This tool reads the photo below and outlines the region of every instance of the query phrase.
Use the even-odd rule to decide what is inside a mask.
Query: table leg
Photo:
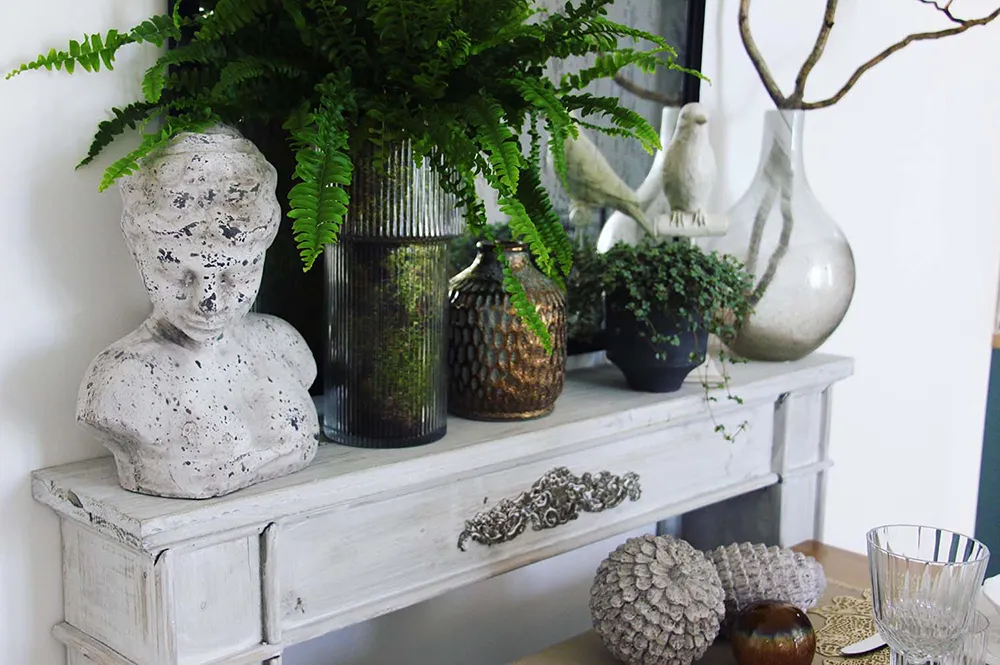
[[[822,533],[825,472],[831,465],[828,455],[829,423],[831,387],[822,390],[787,394],[776,402],[773,437],[772,469],[779,477],[778,484],[697,510],[683,516],[681,532],[683,538],[699,549],[709,549],[722,545],[745,541],[788,547],[807,540],[820,540]]]

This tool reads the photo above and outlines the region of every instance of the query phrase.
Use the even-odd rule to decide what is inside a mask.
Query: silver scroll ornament
[[[580,512],[599,512],[614,508],[627,499],[635,502],[642,496],[638,473],[628,472],[620,477],[604,470],[596,474],[586,473],[579,477],[574,475],[564,466],[547,471],[528,491],[520,493],[515,499],[505,498],[488,511],[478,513],[467,522],[458,539],[458,549],[465,552],[468,539],[487,546],[511,541],[522,533],[530,523],[534,531],[550,529],[576,519]]]

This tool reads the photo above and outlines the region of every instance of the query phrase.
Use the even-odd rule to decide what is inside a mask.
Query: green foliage
[[[132,174],[138,169],[140,159],[167,145],[174,136],[183,132],[201,132],[213,123],[213,119],[200,119],[188,116],[176,116],[168,119],[160,130],[144,135],[139,147],[113,163],[106,170],[99,186],[99,191],[103,191],[116,182],[119,178]]]
[[[656,330],[648,315],[655,310],[667,309],[690,322],[693,330],[706,330],[724,341],[734,338],[736,322],[746,320],[752,310],[749,298],[753,281],[740,262],[731,256],[705,252],[689,241],[682,239],[657,244],[648,239],[636,247],[620,242],[598,258],[594,268],[600,274],[599,286],[605,292],[614,292],[625,297],[625,306],[646,329],[646,338],[655,345],[679,343],[675,335],[666,335]]]
[[[353,164],[347,152],[347,137],[345,131],[344,105],[336,100],[335,93],[325,94],[317,112],[309,114],[304,123],[292,130],[297,163],[295,175],[299,182],[292,187],[289,197],[291,205],[289,216],[294,220],[293,231],[306,271],[310,268],[322,252],[325,245],[335,242],[349,203],[348,187],[351,182]]]
[[[534,0],[202,0],[194,16],[183,17],[175,0],[170,14],[152,17],[130,31],[87,36],[64,51],[52,50],[8,75],[39,68],[94,71],[112,67],[117,51],[128,44],[176,42],[177,48],[163,53],[142,79],[143,98],[101,123],[84,163],[89,163],[119,135],[157,118],[164,126],[145,135],[138,149],[109,167],[100,185],[105,189],[177,133],[218,121],[239,127],[246,122],[285,127],[298,156],[290,198],[293,230],[307,270],[327,243],[334,242],[347,213],[352,169],[364,161],[381,170],[380,156],[389,145],[410,140],[417,158],[429,160],[446,188],[464,207],[468,227],[484,237],[489,235],[484,206],[475,189],[480,179],[496,190],[515,237],[528,243],[539,267],[560,282],[571,273],[573,250],[540,182],[539,126],[546,127],[557,173],[565,180],[564,144],[582,123],[622,138],[639,140],[650,152],[658,147],[658,133],[642,118],[613,99],[586,93],[587,86],[631,66],[646,71],[663,66],[675,69],[674,52],[661,37],[615,23],[606,16],[611,0],[569,0],[560,11],[542,13]],[[552,61],[588,56],[594,64],[553,83],[545,73]],[[510,293],[535,330],[541,324],[511,278]]]
[[[100,71],[102,63],[109,70],[113,70],[113,66],[118,50],[127,44],[142,43],[151,43],[159,47],[169,38],[178,39],[181,35],[180,28],[175,24],[173,18],[164,16],[154,16],[125,34],[113,29],[107,32],[103,38],[100,34],[84,35],[81,41],[71,40],[67,51],[59,51],[54,48],[30,62],[23,64],[6,75],[7,80],[25,71],[43,69],[49,70],[65,68],[68,73],[73,73],[77,64],[90,73]]]
[[[142,102],[135,102],[122,109],[113,107],[111,110],[115,117],[110,120],[103,121],[99,123],[97,132],[85,158],[78,164],[77,168],[87,165],[120,135],[129,129],[135,129],[146,122],[150,115],[157,107],[153,104]]]
[[[614,293],[643,329],[642,337],[662,354],[662,349],[681,344],[677,333],[657,330],[652,320],[655,313],[666,311],[689,323],[691,332],[705,331],[718,337],[725,342],[734,338],[739,322],[747,320],[753,309],[750,298],[754,280],[740,262],[731,256],[705,252],[688,240],[683,238],[658,244],[648,238],[636,247],[619,242],[605,254],[592,256],[587,262],[578,264],[582,274],[574,278],[575,296],[579,301],[600,301],[603,294]],[[728,389],[728,377],[725,373],[721,385],[704,385],[707,401],[717,401],[710,389],[724,388],[729,399],[740,402]],[[715,428],[728,440],[734,439],[744,427],[729,433],[724,426],[717,423]],[[705,353],[704,348],[693,355]]]

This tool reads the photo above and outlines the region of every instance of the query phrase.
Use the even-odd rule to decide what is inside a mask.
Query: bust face
[[[195,238],[169,239],[158,238],[136,242],[133,251],[152,303],[155,317],[167,322],[197,342],[208,342],[224,334],[227,328],[240,321],[250,310],[259,288],[263,271],[265,246],[261,242],[233,243],[220,237],[216,243],[210,235],[199,240]]]

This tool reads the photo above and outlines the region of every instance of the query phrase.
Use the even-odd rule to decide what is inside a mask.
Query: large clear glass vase
[[[728,345],[734,353],[746,359],[772,361],[797,360],[815,351],[837,329],[849,307],[855,287],[855,265],[850,245],[839,227],[823,208],[811,190],[804,169],[803,138],[805,111],[774,111],[766,112],[762,151],[757,172],[748,190],[729,211],[730,228],[726,235],[705,243],[707,248],[730,254],[743,261],[754,278],[754,287],[751,297],[756,310],[740,327],[737,337]]]

